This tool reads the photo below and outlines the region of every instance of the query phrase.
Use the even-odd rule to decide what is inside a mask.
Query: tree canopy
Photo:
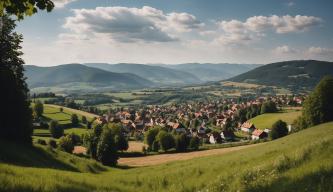
[[[6,14],[11,15],[16,15],[18,19],[22,19],[26,16],[30,16],[38,12],[38,9],[42,10],[46,10],[48,12],[52,11],[54,7],[54,3],[50,0],[1,0],[0,3],[0,17],[2,17]]]

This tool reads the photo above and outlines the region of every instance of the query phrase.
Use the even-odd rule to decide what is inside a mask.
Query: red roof
[[[252,135],[257,136],[259,137],[264,131],[257,129],[253,131]]]

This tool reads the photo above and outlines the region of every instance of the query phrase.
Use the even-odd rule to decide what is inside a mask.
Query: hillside
[[[230,81],[241,82],[253,83],[266,85],[279,86],[294,89],[300,89],[304,88],[308,90],[313,88],[320,80],[323,76],[328,75],[333,75],[333,63],[331,62],[320,61],[310,60],[299,60],[297,61],[288,61],[276,63],[268,64],[257,68],[245,73],[229,79]]]
[[[254,64],[213,64],[207,63],[203,64],[195,63],[187,63],[189,64],[169,65],[163,65],[163,66],[181,71],[187,72],[192,74],[198,77],[203,81],[207,82],[208,81],[217,81],[227,79],[235,76],[249,71],[257,67],[261,66],[262,65]]]
[[[333,153],[333,122],[310,128],[277,140],[261,144],[253,147],[219,155],[169,163],[155,166],[122,169],[118,168],[106,168],[85,159],[78,162],[78,158],[58,151],[52,151],[39,147],[35,148],[23,147],[0,141],[0,191],[176,191],[286,191],[332,191]]]
[[[82,85],[94,87],[107,87],[115,89],[140,88],[153,86],[155,84],[150,81],[133,74],[125,73],[115,73],[82,65],[76,64],[69,64],[65,65],[62,65],[51,67],[25,66],[25,74],[27,78],[27,82],[30,88],[47,87],[70,87],[76,85]]]
[[[201,82],[199,78],[195,76],[190,73],[184,71],[180,71],[164,67],[139,64],[126,64],[128,63],[119,64],[87,63],[86,66],[93,67],[101,69],[112,72],[121,73],[132,73],[143,78],[145,78],[151,81],[161,85],[165,85],[176,84],[176,85],[183,84],[192,84],[199,83]]]

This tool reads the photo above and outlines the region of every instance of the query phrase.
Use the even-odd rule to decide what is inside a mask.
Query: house
[[[222,131],[220,134],[222,139],[227,141],[232,140],[233,140],[235,136],[233,132],[231,131]]]
[[[267,133],[261,130],[257,129],[252,132],[252,137],[251,135],[252,140],[256,140],[265,138],[269,135]]]
[[[215,132],[214,132],[210,134],[209,137],[209,142],[212,144],[221,143],[222,141],[221,135],[219,133]]]
[[[256,129],[253,123],[249,122],[246,122],[241,125],[241,130],[245,132],[251,133]]]
[[[105,117],[103,116],[101,116],[97,118],[96,121],[97,124],[102,124],[102,125],[107,123],[107,121]]]

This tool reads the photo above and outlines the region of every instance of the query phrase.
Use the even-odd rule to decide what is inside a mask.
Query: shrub
[[[200,139],[197,137],[192,137],[190,141],[189,147],[192,149],[193,149],[197,150],[199,147],[200,143]]]
[[[79,122],[78,116],[76,114],[72,114],[71,116],[71,120],[72,126],[78,126]]]
[[[165,131],[160,131],[157,136],[157,138],[159,142],[160,146],[162,150],[166,151],[174,147],[175,147],[175,141],[172,135],[169,133]]]
[[[72,139],[69,135],[65,136],[64,136],[59,139],[59,146],[58,144],[59,149],[68,153],[72,153],[72,152],[74,149],[74,145]]]
[[[283,120],[279,120],[273,124],[272,129],[270,133],[271,140],[272,138],[273,140],[287,135],[288,134],[288,130],[286,122],[282,121]]]
[[[64,135],[64,131],[63,127],[58,124],[58,121],[53,120],[50,122],[49,129],[53,138],[59,138]]]
[[[78,145],[81,144],[81,137],[78,135],[74,133],[72,133],[68,135],[71,139],[74,145]]]
[[[180,152],[182,151],[186,151],[187,147],[187,138],[185,134],[179,134],[181,135],[176,135],[175,138],[175,146],[176,150]]]
[[[153,145],[153,143],[155,140],[156,135],[159,133],[159,129],[158,128],[154,128],[149,130],[145,133],[145,142],[148,146],[149,149],[152,149]]]
[[[117,152],[117,147],[115,141],[114,136],[110,128],[104,128],[100,137],[100,139],[97,145],[97,160],[101,162],[104,165],[114,166],[117,164],[117,160],[119,159]]]
[[[57,142],[55,140],[51,139],[48,141],[48,145],[52,148],[57,148]]]

